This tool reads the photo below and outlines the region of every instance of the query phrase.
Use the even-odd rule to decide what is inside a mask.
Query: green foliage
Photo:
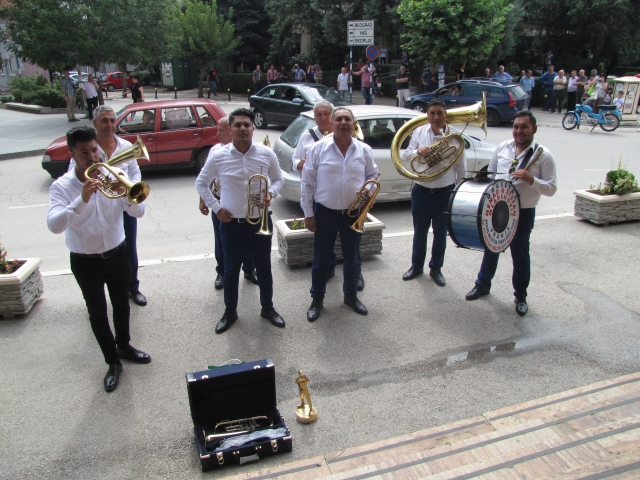
[[[265,0],[218,0],[218,14],[225,14],[233,8],[235,33],[241,39],[237,46],[228,54],[237,65],[241,62],[252,69],[258,64],[266,65],[263,70],[267,70],[266,59],[269,54],[269,46],[271,38],[268,32],[269,28],[269,23],[265,8]]]
[[[44,89],[36,92],[37,96],[37,104],[47,107],[54,108],[62,108],[66,107],[66,102],[64,96],[60,90],[48,89]]]
[[[494,46],[498,44],[503,36],[506,17],[513,6],[506,0],[401,0],[398,9],[398,14],[404,22],[406,32],[401,37],[408,42],[404,45],[411,55],[419,57],[433,63],[455,63],[471,62],[476,64],[489,58]]]
[[[218,73],[218,77],[219,81],[217,86],[217,90],[219,95],[226,93],[229,88],[231,93],[242,94],[246,94],[248,89],[253,93],[253,83],[251,75],[248,73]]]
[[[37,103],[38,97],[38,92],[36,91],[24,91],[22,97],[22,103],[29,105],[34,105],[39,103]]]
[[[9,80],[9,84],[11,88],[19,89],[24,92],[30,92],[39,90],[45,88],[49,85],[46,79],[41,75],[33,76],[15,77]]]
[[[132,72],[129,76],[134,76],[139,79],[140,82],[145,86],[146,86],[150,85],[151,81],[151,73],[149,72],[144,72],[134,71],[136,72]]]
[[[4,103],[13,102],[14,100],[14,98],[10,95],[6,96],[0,96],[0,103]]]
[[[0,245],[0,274],[8,274],[12,273],[20,267],[25,261],[13,260],[7,260],[7,250]]]
[[[290,225],[289,228],[292,230],[296,230],[305,229],[307,228],[304,219],[299,220],[296,215],[293,215],[293,220]]]
[[[15,102],[21,103],[23,100],[23,94],[22,90],[18,89],[12,89],[11,92],[12,96],[13,95]]]
[[[640,191],[638,186],[638,182],[633,174],[627,170],[623,168],[622,162],[622,158],[620,158],[617,168],[609,171],[606,176],[606,180],[603,187],[598,187],[598,193],[605,195],[613,195],[611,194],[623,195]]]

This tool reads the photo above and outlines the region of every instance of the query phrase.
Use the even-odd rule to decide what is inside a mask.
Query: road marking
[[[192,261],[215,258],[215,253],[206,253],[204,254],[200,254],[149,260],[141,261],[139,263],[139,267],[158,265],[165,263],[172,263]],[[40,273],[44,277],[68,275],[72,274],[71,270],[54,270],[56,271],[42,272]],[[537,216],[535,220],[541,220],[574,216],[574,213],[562,213],[551,215]],[[404,231],[402,232],[395,232],[383,234],[384,238],[411,236],[413,235],[413,231]],[[273,252],[278,251],[278,246],[272,246],[271,251]],[[19,207],[11,207],[14,208],[21,208]]]
[[[8,209],[20,209],[25,208],[40,207],[44,207],[50,205],[48,204],[36,204],[32,205],[18,206],[8,207]]]

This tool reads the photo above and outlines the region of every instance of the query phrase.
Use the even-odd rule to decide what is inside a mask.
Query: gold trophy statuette
[[[308,388],[309,377],[304,374],[302,370],[299,370],[299,374],[295,382],[299,387],[300,404],[296,409],[296,418],[298,422],[305,424],[312,423],[317,420],[317,409],[313,406]]]

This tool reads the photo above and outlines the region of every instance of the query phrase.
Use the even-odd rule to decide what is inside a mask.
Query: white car
[[[380,172],[380,190],[375,202],[382,202],[410,200],[413,181],[399,174],[392,161],[390,149],[393,138],[397,130],[407,121],[420,115],[417,111],[397,107],[368,105],[355,105],[348,107],[354,114],[364,134],[364,141],[373,148],[375,160]],[[281,196],[289,201],[300,202],[300,173],[292,170],[292,156],[302,134],[315,126],[312,110],[301,114],[285,131],[275,143],[274,147],[284,178],[284,185],[280,192]],[[476,172],[486,169],[496,148],[495,144],[463,133],[465,142],[468,177],[474,176]],[[403,146],[407,147],[410,139],[406,138]]]

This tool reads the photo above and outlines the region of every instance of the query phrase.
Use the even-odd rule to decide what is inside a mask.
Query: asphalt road
[[[200,477],[183,374],[236,358],[247,360],[270,357],[275,361],[279,406],[294,435],[294,453],[207,477],[217,477],[392,437],[638,370],[640,366],[640,304],[637,275],[640,258],[640,222],[598,228],[571,216],[574,190],[602,181],[605,173],[621,155],[631,171],[640,173],[636,130],[566,132],[550,120],[540,127],[536,139],[552,151],[558,164],[558,194],[541,200],[532,240],[532,281],[529,298],[530,314],[522,320],[514,314],[508,253],[502,257],[491,295],[475,302],[464,301],[479,268],[482,253],[448,247],[444,270],[448,286],[440,289],[426,275],[408,283],[400,279],[410,262],[411,220],[408,203],[377,204],[372,212],[387,225],[382,255],[362,264],[367,285],[361,297],[371,314],[359,317],[342,304],[340,273],[329,284],[322,317],[313,325],[304,320],[309,301],[310,269],[286,267],[273,251],[274,305],[288,323],[283,331],[260,319],[257,287],[241,281],[239,320],[224,336],[212,332],[223,307],[222,292],[212,290],[214,261],[202,256],[213,251],[212,222],[198,212],[193,172],[157,172],[144,175],[151,188],[145,217],[139,221],[139,247],[141,290],[150,298],[147,308],[132,306],[132,344],[153,355],[151,365],[126,365],[119,389],[108,395],[101,389],[105,366],[87,321],[86,307],[73,276],[54,274],[69,267],[63,235],[51,235],[45,224],[50,179],[36,157],[0,162],[0,240],[13,257],[42,257],[46,293],[27,317],[0,321],[0,405],[0,478],[189,478]],[[293,420],[297,394],[294,382],[299,367],[310,376],[312,397],[320,412],[318,422],[304,427]],[[280,199],[274,202],[274,218],[286,218],[299,211],[297,204]],[[489,140],[497,143],[510,137],[510,127],[489,128]],[[272,143],[281,130],[268,129]],[[178,257],[180,261],[156,261]]]

